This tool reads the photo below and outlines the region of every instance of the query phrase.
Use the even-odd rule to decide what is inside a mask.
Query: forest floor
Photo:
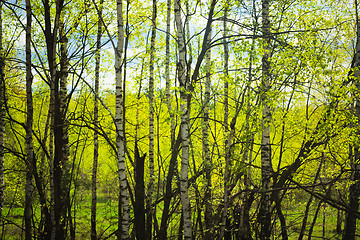
[[[97,206],[97,233],[100,238],[106,237],[113,233],[117,228],[117,199],[113,197],[108,193],[100,193],[98,197]],[[91,194],[90,190],[84,190],[77,196],[75,209],[73,207],[73,217],[75,217],[76,239],[90,239],[91,200]],[[325,205],[321,205],[313,228],[312,239],[341,239],[341,234],[336,233],[337,217],[337,210]],[[23,214],[24,208],[18,204],[6,204],[3,211],[7,220],[4,228],[5,234],[3,239],[16,240],[24,238],[24,227]],[[287,232],[290,240],[298,239],[303,219],[306,202],[301,203],[283,205],[283,212],[285,216],[287,225]],[[307,240],[310,226],[311,226],[315,215],[316,209],[319,203],[315,201],[310,209],[307,224],[305,236]],[[276,220],[273,226],[273,239],[282,239],[281,234],[280,221]],[[39,222],[40,209],[34,208],[34,222]],[[115,235],[108,239],[116,239]],[[342,229],[344,224],[342,223]]]

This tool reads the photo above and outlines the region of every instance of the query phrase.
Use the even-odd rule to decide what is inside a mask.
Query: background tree
[[[94,101],[94,153],[92,173],[92,194],[91,217],[91,240],[97,240],[96,221],[96,216],[97,210],[96,206],[97,202],[97,177],[98,167],[99,147],[98,124],[99,126],[98,107],[99,109],[97,96],[99,95],[99,85],[100,65],[101,57],[100,53],[101,49],[102,25],[102,7],[103,1],[101,0],[99,9],[97,37],[96,48],[96,54],[95,59],[96,57],[95,70],[95,87],[94,92],[95,90],[94,96],[95,94]]]
[[[0,87],[0,142],[0,213],[1,223],[3,223],[3,217],[4,193],[4,186],[5,188],[4,179],[4,160],[5,150],[4,146],[5,142],[4,136],[5,132],[5,77],[4,73],[5,67],[5,56],[3,46],[3,29],[2,18],[3,4],[1,1],[0,6]]]

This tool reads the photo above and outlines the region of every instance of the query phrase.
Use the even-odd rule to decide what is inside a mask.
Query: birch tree
[[[231,144],[232,142],[229,130],[229,79],[228,81],[229,75],[229,46],[227,38],[228,34],[227,23],[227,18],[229,9],[228,2],[225,2],[224,12],[223,29],[223,34],[224,42],[223,40],[224,56],[224,115],[224,123],[225,145],[225,153],[224,158],[225,162],[224,177],[224,198],[223,196],[224,202],[224,207],[221,216],[220,235],[219,239],[222,240],[224,235],[226,218],[227,218],[228,204],[229,190],[229,177],[230,173],[229,172],[231,153]]]
[[[119,205],[119,232],[118,239],[125,240],[129,239],[130,212],[129,203],[129,196],[127,188],[126,166],[125,157],[125,139],[123,121],[123,93],[122,70],[122,56],[124,45],[123,13],[123,4],[122,0],[117,0],[117,36],[118,40],[116,49],[115,50],[115,66],[116,88],[116,103],[115,108],[116,112],[115,114],[116,136],[117,158],[118,171],[118,175],[120,188],[120,199],[119,204],[121,204],[121,209]]]
[[[53,5],[47,0],[44,1],[44,13],[45,28],[44,26],[46,44],[48,65],[49,69],[48,81],[50,85],[50,102],[51,122],[53,134],[53,140],[54,148],[52,164],[52,171],[51,176],[53,183],[51,193],[54,202],[52,210],[53,220],[52,239],[57,239],[61,240],[66,238],[67,234],[65,227],[69,219],[67,214],[70,202],[68,188],[68,181],[64,180],[67,174],[67,166],[69,157],[68,140],[65,115],[66,116],[65,108],[67,69],[67,40],[63,33],[60,35],[61,22],[64,4],[63,0],[57,0],[55,3],[55,15],[51,16],[51,9]],[[60,70],[57,70],[57,41],[60,36]]]
[[[203,158],[205,174],[205,182],[204,186],[205,186],[204,194],[205,216],[205,239],[211,239],[213,230],[212,205],[212,182],[211,178],[212,164],[210,153],[209,141],[208,136],[209,138],[209,112],[211,77],[211,50],[209,49],[206,54],[206,69],[205,94],[203,102],[203,110],[204,108],[203,117],[202,129],[203,141]],[[211,41],[211,29],[207,39],[209,46]]]
[[[192,232],[191,213],[190,202],[188,192],[188,178],[189,156],[189,132],[188,99],[188,84],[186,70],[186,51],[185,34],[184,29],[181,18],[181,0],[174,0],[174,11],[175,21],[177,33],[177,37],[178,53],[179,59],[177,63],[177,77],[179,82],[181,103],[180,102],[181,118],[181,133],[181,147],[182,145],[181,161],[180,194],[181,201],[182,207],[182,211],[184,226],[183,230],[184,238],[186,240],[192,239]]]
[[[167,0],[166,22],[165,51],[165,66],[166,98],[166,102],[170,121],[171,133],[170,131],[171,145],[171,154],[169,166],[167,173],[166,179],[166,183],[164,197],[164,206],[162,214],[161,222],[160,226],[159,239],[163,240],[167,239],[167,233],[169,213],[170,204],[172,196],[171,197],[172,187],[172,182],[175,172],[177,160],[178,144],[175,143],[181,141],[176,141],[175,134],[175,127],[176,129],[175,120],[175,115],[173,111],[172,102],[171,92],[170,88],[171,84],[170,75],[170,35],[171,5],[171,0]]]
[[[152,11],[152,16],[151,20],[152,24],[151,37],[150,56],[149,77],[149,175],[150,177],[148,186],[147,203],[147,210],[146,239],[152,239],[152,227],[153,209],[152,205],[153,191],[153,187],[155,179],[154,168],[154,72],[155,62],[154,64],[155,56],[155,47],[156,31],[157,23],[156,25],[157,11],[157,1],[153,0],[152,3],[153,6]]]

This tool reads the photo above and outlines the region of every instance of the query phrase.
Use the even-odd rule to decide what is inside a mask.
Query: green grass
[[[97,204],[97,233],[103,238],[114,232],[117,228],[117,221],[118,201],[116,196],[110,197],[110,193],[105,193],[99,192]],[[90,239],[91,198],[91,194],[89,190],[79,191],[76,197],[72,210],[75,217],[76,239]],[[288,236],[290,240],[298,239],[299,234],[304,215],[306,204],[305,200],[300,201],[294,198],[293,200],[285,199],[283,201],[282,210],[286,220]],[[322,205],[319,212],[312,234],[313,239],[318,239],[323,237],[323,226],[325,226],[325,234],[324,239],[341,239],[341,236],[336,233],[337,214],[337,210],[327,205]],[[13,240],[18,239],[23,239],[24,235],[22,230],[24,226],[23,219],[23,207],[19,205],[14,205],[11,209],[9,204],[5,204],[3,213],[5,214],[7,221],[4,229],[5,233],[5,239]],[[309,229],[314,217],[316,209],[319,203],[318,200],[314,200],[310,209],[304,239],[308,238]],[[180,215],[174,216],[169,226],[169,236],[177,234]],[[273,235],[272,239],[281,239],[281,230],[279,220],[275,219],[273,223]],[[34,219],[37,225],[39,224],[40,214],[39,204],[35,202],[34,206]],[[157,218],[160,222],[162,211],[162,202],[157,207]],[[114,234],[111,239],[117,239]],[[254,202],[253,206],[255,209],[256,205]],[[252,213],[256,210],[252,208]],[[343,214],[343,223],[345,214]],[[256,220],[255,216],[252,220]],[[275,216],[276,212],[272,215]]]

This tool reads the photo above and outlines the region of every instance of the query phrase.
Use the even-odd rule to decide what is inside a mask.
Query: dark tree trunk
[[[337,220],[336,229],[336,233],[340,234],[342,231],[343,214],[343,211],[339,209],[338,208],[337,215]]]
[[[245,194],[245,200],[240,208],[239,220],[239,228],[237,234],[237,238],[235,239],[246,240],[253,240],[252,236],[250,222],[250,212],[251,206],[255,198],[254,197],[254,192],[249,193]]]
[[[224,236],[224,240],[231,240],[231,235],[232,231],[231,220],[229,216],[226,219],[225,225]]]
[[[172,197],[172,180],[174,176],[175,172],[176,162],[177,164],[177,157],[179,152],[179,148],[181,141],[180,133],[177,139],[172,146],[172,153],[169,166],[168,174],[166,178],[166,185],[164,199],[164,205],[161,222],[159,236],[159,240],[166,240],[167,238],[167,232],[168,222],[170,211],[170,205]]]
[[[27,154],[26,163],[26,176],[25,199],[24,217],[25,225],[25,240],[32,240],[32,195],[33,189],[32,178],[32,171],[34,162],[33,145],[32,137],[33,121],[33,108],[32,87],[33,77],[31,71],[31,32],[32,16],[30,0],[26,0],[26,14],[27,18],[26,29],[26,86],[27,108],[26,135]]]
[[[345,218],[345,223],[343,236],[342,240],[353,240],[355,239],[356,229],[356,225],[357,215],[359,207],[360,186],[360,182],[356,181],[358,182],[356,182],[350,186],[349,193],[349,209],[346,213]]]
[[[145,240],[145,232],[146,234],[145,227],[145,196],[144,173],[144,164],[146,156],[147,155],[140,156],[138,148],[137,143],[135,143],[135,157],[134,155],[135,161],[135,195],[134,216],[135,220],[134,220],[136,239],[139,240]]]
[[[61,103],[59,86],[61,73],[57,71],[56,56],[56,47],[58,34],[59,30],[60,16],[62,14],[63,4],[63,0],[58,0],[55,2],[56,8],[56,13],[53,24],[51,24],[52,17],[50,16],[51,6],[49,0],[43,1],[44,5],[45,36],[49,69],[49,79],[51,90],[51,108],[53,129],[54,145],[55,149],[53,159],[53,171],[52,175],[53,181],[52,191],[54,203],[54,207],[52,208],[55,224],[53,227],[54,234],[51,238],[58,240],[62,240],[66,238],[65,225],[67,221],[67,209],[68,205],[66,200],[69,194],[68,189],[63,187],[63,168],[66,163],[64,160],[66,156],[64,153],[64,149],[66,145],[64,141],[64,120],[61,111]]]
[[[260,207],[258,215],[258,220],[260,224],[260,238],[264,240],[269,240],[271,235],[271,198],[270,200],[271,192],[271,178],[273,170],[272,169],[271,154],[270,131],[271,114],[270,107],[268,102],[269,100],[268,96],[270,88],[270,23],[269,8],[270,0],[262,0],[262,30],[264,41],[264,51],[262,59],[262,83],[261,100],[263,107],[263,115],[261,149],[261,192]]]
[[[101,47],[102,25],[101,21],[102,15],[102,8],[103,0],[100,0],[99,13],[98,27],[97,36],[96,52],[95,75],[95,86],[94,109],[94,153],[92,173],[92,192],[91,215],[91,240],[97,240],[96,222],[97,202],[97,180],[98,158],[99,145],[98,142],[98,127],[99,123],[98,116],[98,104],[99,86],[100,64],[100,51]]]
[[[356,222],[359,209],[360,185],[360,150],[357,142],[354,146],[353,156],[351,156],[354,164],[352,164],[352,179],[354,182],[349,189],[349,208],[346,213],[345,218],[345,223],[344,227],[343,240],[351,240],[355,239],[356,229]],[[355,117],[359,122],[360,118],[360,96],[358,91],[360,90],[360,84],[358,80],[360,73],[359,66],[360,68],[360,23],[358,15],[358,4],[357,0],[355,0],[356,20],[356,46],[353,64],[351,71],[351,78],[354,82],[357,92],[355,92]],[[356,137],[360,136],[360,130],[355,130]]]
[[[5,57],[2,42],[3,31],[2,22],[2,7],[3,3],[1,0],[0,5],[0,224],[2,224],[3,220],[2,216],[2,212],[4,204],[4,190],[5,186],[4,181],[4,149],[5,137],[4,139],[5,131],[5,75],[4,71],[5,67]]]
[[[283,240],[288,240],[287,226],[286,223],[285,217],[282,211],[281,206],[281,202],[279,199],[276,203],[276,206],[277,214],[279,218],[281,226],[281,235]]]
[[[321,207],[322,202],[319,202],[319,203],[316,209],[313,219],[312,224],[310,226],[308,236],[308,240],[311,240],[312,236],[312,235],[314,228],[318,215],[319,212]]]

